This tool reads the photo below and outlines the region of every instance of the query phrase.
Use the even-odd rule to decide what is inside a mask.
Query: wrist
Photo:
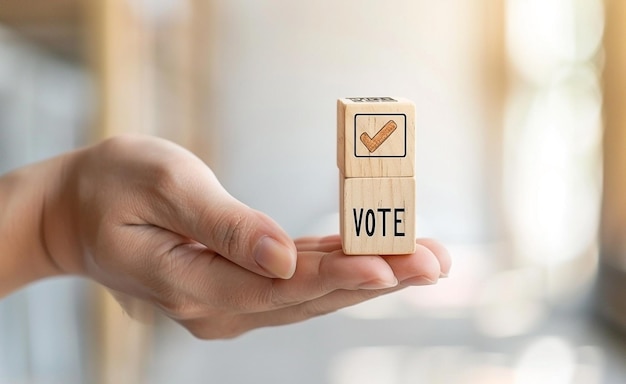
[[[83,274],[83,247],[81,242],[80,213],[81,204],[79,190],[79,181],[80,166],[84,159],[83,153],[88,150],[80,150],[64,154],[56,158],[49,160],[42,172],[41,177],[46,179],[40,225],[42,247],[46,254],[46,258],[59,274]]]
[[[62,273],[48,249],[45,239],[45,215],[49,189],[51,184],[55,184],[55,176],[60,165],[61,159],[57,158],[22,168],[0,177],[0,297],[34,281]]]

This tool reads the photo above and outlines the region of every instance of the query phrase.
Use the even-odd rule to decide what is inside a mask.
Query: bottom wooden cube
[[[371,254],[388,255],[413,253],[415,249],[415,181],[413,177],[388,178],[346,178],[341,175],[340,186],[340,230],[344,254],[352,255]]]

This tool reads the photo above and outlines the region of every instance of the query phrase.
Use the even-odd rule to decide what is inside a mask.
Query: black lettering
[[[360,236],[360,232],[361,228],[363,214],[363,210],[361,207],[358,221],[357,218],[357,211],[354,207],[353,209],[353,213],[355,224],[356,235],[357,237]]]
[[[402,218],[398,218],[398,213],[400,212],[404,213],[406,209],[402,208],[398,208],[394,210],[394,235],[400,237],[406,236],[405,235],[405,233],[399,231],[398,226],[403,221]]]
[[[382,236],[386,236],[386,214],[392,211],[391,210],[390,208],[380,208],[376,210],[379,212],[382,212]]]
[[[375,220],[375,215],[373,210],[369,208],[366,214],[366,231],[367,235],[371,237],[372,236],[374,235],[376,225]]]

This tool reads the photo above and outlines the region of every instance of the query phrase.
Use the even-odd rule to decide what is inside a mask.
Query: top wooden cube
[[[339,99],[337,105],[337,164],[342,174],[347,178],[392,177],[414,177],[415,117],[415,108],[413,103],[406,99],[387,97],[362,97]]]

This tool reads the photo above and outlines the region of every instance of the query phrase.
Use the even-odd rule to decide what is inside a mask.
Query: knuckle
[[[238,289],[215,295],[222,298],[220,308],[228,309],[236,313],[242,314],[263,312],[302,305],[308,300],[298,292],[294,292],[288,281],[277,279],[271,279],[264,278],[258,279],[254,282],[250,282]]]
[[[272,292],[264,287],[248,287],[251,289],[243,289],[237,294],[224,296],[227,302],[223,304],[223,308],[227,308],[235,313],[249,313],[269,310],[274,308]]]
[[[216,245],[229,256],[236,256],[243,252],[243,248],[246,244],[246,240],[250,227],[251,219],[245,214],[228,211],[221,212],[221,217],[217,220],[213,230],[215,237]]]
[[[185,301],[181,300],[170,300],[166,302],[160,302],[156,304],[165,314],[167,316],[175,320],[185,320],[194,319],[203,316],[205,311],[197,305],[190,302]]]
[[[194,205],[192,199],[194,195],[191,191],[195,188],[195,182],[188,173],[181,169],[178,165],[179,161],[164,158],[156,160],[150,162],[144,172],[144,176],[143,181],[153,204],[162,212],[171,217],[184,217],[193,216],[195,213],[191,211]]]
[[[275,309],[284,307],[288,307],[298,305],[302,303],[303,299],[290,296],[288,289],[283,289],[275,285],[280,284],[284,282],[282,281],[272,280],[272,289],[267,292],[265,296],[260,298],[263,304],[271,309]]]
[[[134,145],[138,139],[138,137],[126,134],[121,134],[108,138],[104,140],[99,144],[99,148],[103,151],[108,152],[115,154],[120,153],[120,151],[123,151]]]
[[[232,339],[237,337],[248,331],[239,321],[228,316],[219,316],[204,320],[190,324],[183,324],[188,331],[195,337],[202,340],[223,340]]]
[[[272,310],[278,308],[283,305],[281,299],[277,294],[273,286],[273,282],[272,280],[267,281],[271,284],[271,286],[256,290],[252,297],[248,306],[250,311],[255,311],[264,310],[262,311]]]
[[[178,193],[184,191],[185,185],[182,174],[175,166],[172,162],[164,160],[159,160],[153,162],[148,170],[150,180],[151,180],[154,190],[158,196],[168,199],[168,200],[176,196],[180,196]]]

